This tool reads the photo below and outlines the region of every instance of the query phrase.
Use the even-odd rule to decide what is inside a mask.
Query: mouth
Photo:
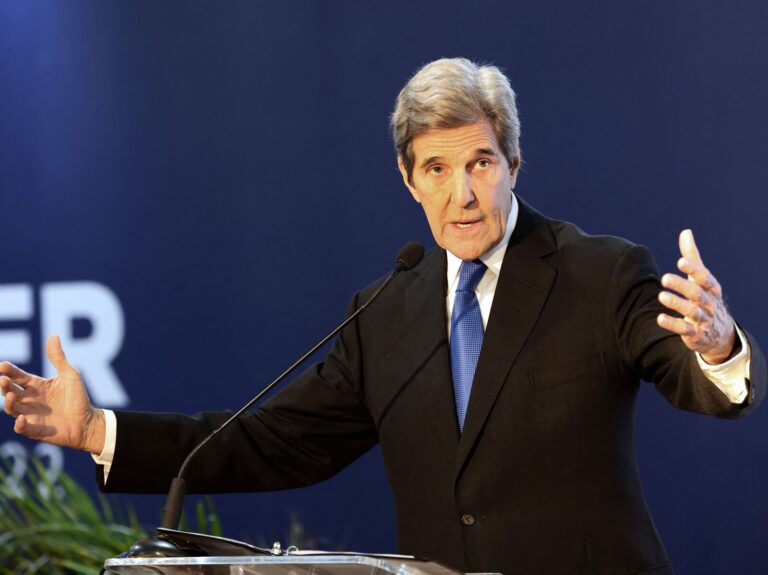
[[[451,226],[459,230],[467,230],[477,226],[480,222],[480,220],[463,220],[459,221],[451,222]]]

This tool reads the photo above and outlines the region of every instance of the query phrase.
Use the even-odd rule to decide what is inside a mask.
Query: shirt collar
[[[518,201],[514,193],[512,193],[512,203],[506,227],[505,234],[501,241],[485,253],[481,255],[479,259],[498,277],[499,276],[506,249],[513,231],[516,224],[519,212],[519,206]],[[458,276],[462,260],[450,252],[446,251],[447,255],[447,273],[448,285],[451,286]]]

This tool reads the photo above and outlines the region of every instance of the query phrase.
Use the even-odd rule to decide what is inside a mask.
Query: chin
[[[473,260],[478,258],[495,245],[495,242],[489,241],[487,237],[477,237],[481,234],[473,234],[473,237],[455,238],[457,237],[445,238],[450,241],[441,242],[437,242],[443,247],[457,257],[463,260]]]
[[[476,248],[457,248],[453,249],[449,248],[446,248],[457,257],[463,260],[473,260],[478,258],[485,252],[479,250]]]

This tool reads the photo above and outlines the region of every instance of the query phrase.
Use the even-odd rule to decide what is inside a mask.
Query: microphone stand
[[[400,272],[411,269],[420,262],[424,253],[423,246],[417,242],[410,242],[399,251],[397,257],[397,265],[367,301],[339,325],[306,352],[302,356],[223,423],[192,449],[182,464],[177,475],[172,481],[163,512],[159,530],[163,530],[157,535],[137,541],[122,557],[140,557],[187,556],[193,555],[198,550],[180,547],[169,539],[162,531],[177,530],[186,493],[186,483],[184,476],[191,460],[211,439],[227,427],[289,375],[320,348],[364,311],[369,306]]]

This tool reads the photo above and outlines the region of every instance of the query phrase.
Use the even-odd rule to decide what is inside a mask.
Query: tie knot
[[[472,261],[464,260],[461,265],[457,291],[474,291],[484,274],[486,267],[484,263],[481,260],[477,259]]]

